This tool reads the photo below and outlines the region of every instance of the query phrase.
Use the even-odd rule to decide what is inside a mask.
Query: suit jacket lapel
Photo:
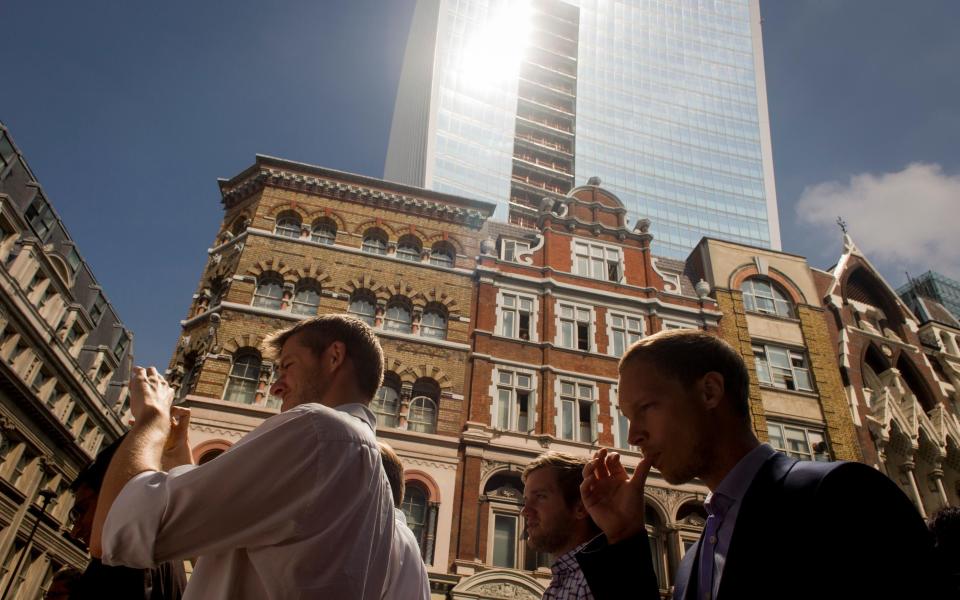
[[[737,598],[742,596],[736,591],[737,584],[750,582],[753,578],[748,572],[753,564],[752,556],[764,552],[765,529],[773,522],[768,515],[776,513],[783,508],[775,506],[775,493],[784,478],[798,461],[779,452],[767,459],[749,486],[740,506],[735,527],[727,553],[717,598]]]
[[[690,589],[689,580],[694,572],[694,568],[698,563],[698,557],[702,540],[698,540],[695,544],[690,547],[685,554],[676,572],[673,600],[686,600],[687,591]]]

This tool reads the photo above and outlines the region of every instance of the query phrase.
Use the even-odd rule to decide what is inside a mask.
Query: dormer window
[[[501,240],[501,249],[500,256],[501,260],[509,262],[519,262],[518,257],[522,254],[529,253],[530,249],[530,246],[529,242],[506,239]]]

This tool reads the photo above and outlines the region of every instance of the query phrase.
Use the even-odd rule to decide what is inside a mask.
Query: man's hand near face
[[[111,507],[128,481],[142,472],[162,470],[164,450],[172,431],[177,431],[174,437],[175,447],[170,448],[182,459],[183,446],[189,451],[186,438],[186,429],[189,425],[189,412],[184,419],[182,409],[172,409],[178,418],[178,426],[174,428],[171,417],[174,392],[153,367],[146,369],[137,366],[133,371],[129,386],[131,411],[135,420],[132,428],[111,462],[104,479],[99,496],[90,545],[91,554],[98,557],[102,554],[101,538],[104,524]]]
[[[616,543],[640,533],[644,528],[644,492],[645,482],[652,465],[648,457],[641,461],[632,477],[628,476],[618,453],[608,453],[607,449],[600,449],[583,469],[584,480],[580,488],[582,499],[585,507],[594,521],[603,531],[610,543]]]

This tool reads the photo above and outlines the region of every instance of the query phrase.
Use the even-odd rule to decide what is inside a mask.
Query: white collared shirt
[[[390,560],[390,567],[387,577],[387,585],[383,595],[383,600],[430,600],[430,590],[427,572],[420,551],[418,542],[407,524],[405,514],[400,510],[395,508],[395,535]]]
[[[242,600],[347,599],[380,600],[385,589],[395,534],[394,507],[374,434],[375,417],[364,405],[352,404],[333,409],[317,404],[305,404],[270,418],[213,461],[199,466],[182,466],[165,472],[142,472],[127,483],[110,510],[103,530],[103,563],[145,568],[170,560],[200,556],[183,600]]]

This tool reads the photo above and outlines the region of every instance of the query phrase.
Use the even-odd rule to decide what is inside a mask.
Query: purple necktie
[[[704,506],[708,513],[708,517],[702,534],[700,549],[698,583],[698,593],[699,599],[708,600],[713,597],[715,556],[715,552],[718,544],[718,533],[724,516],[729,506],[729,498],[720,494],[713,494],[710,499],[705,502]]]

